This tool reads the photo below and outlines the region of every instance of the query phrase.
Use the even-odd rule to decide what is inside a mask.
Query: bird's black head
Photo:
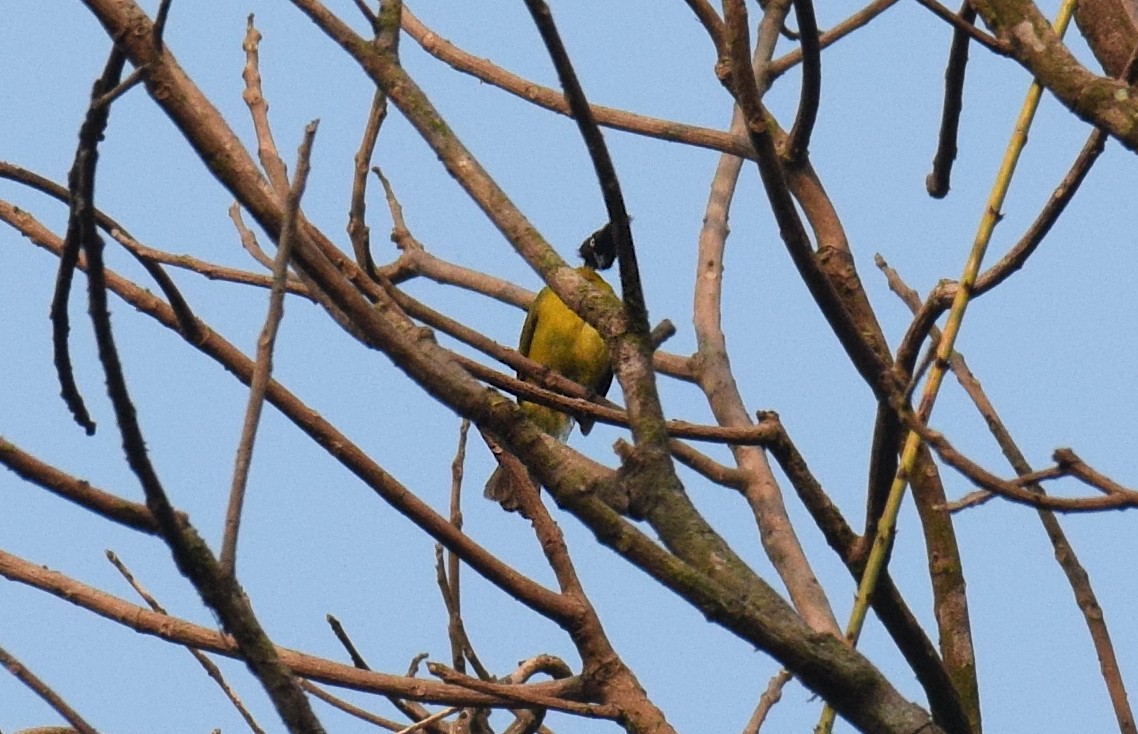
[[[613,235],[611,223],[607,223],[604,227],[590,235],[582,244],[578,250],[586,265],[596,270],[605,270],[612,266],[616,258],[616,245]]]

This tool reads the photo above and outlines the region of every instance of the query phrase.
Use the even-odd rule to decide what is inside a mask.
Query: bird
[[[530,306],[520,335],[518,351],[523,355],[544,365],[602,397],[607,394],[612,381],[612,370],[608,348],[599,333],[572,310],[547,286],[541,290]],[[601,289],[613,294],[613,289],[597,271],[610,268],[617,257],[611,222],[587,237],[577,251],[585,264],[576,269],[578,274]],[[569,438],[574,422],[573,417],[549,407],[519,399],[519,405],[524,414],[546,433],[563,442]],[[510,510],[517,509],[516,494],[510,474],[499,466],[486,483],[484,495]],[[588,435],[593,425],[592,419],[582,418],[578,421],[583,434]],[[530,481],[535,487],[540,486],[531,473]]]

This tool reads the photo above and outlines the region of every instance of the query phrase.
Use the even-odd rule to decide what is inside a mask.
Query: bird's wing
[[[611,364],[609,364],[596,382],[591,387],[593,391],[597,396],[602,398],[606,396],[611,386],[613,375]],[[583,435],[588,435],[594,424],[594,420],[587,417],[580,417],[577,421]]]
[[[613,374],[611,363],[605,370],[595,385],[594,390],[598,397],[605,398],[612,384]]]
[[[605,362],[594,380],[588,386],[598,397],[605,397],[610,389],[613,377],[613,373],[609,355],[606,349],[604,355]],[[579,273],[594,284],[610,293],[614,292],[611,285],[592,268],[587,266],[578,269]],[[582,417],[578,421],[582,434],[588,435],[594,424],[594,420]],[[603,232],[597,232],[598,237]]]
[[[530,306],[523,326],[519,341],[518,351],[524,356],[529,356],[534,334],[536,330],[539,317],[540,308],[544,300],[551,292],[547,287],[542,289]]]

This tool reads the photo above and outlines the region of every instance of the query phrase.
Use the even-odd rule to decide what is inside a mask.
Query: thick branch
[[[974,5],[983,19],[1001,40],[1009,44],[1013,57],[1033,75],[1038,82],[1081,119],[1104,130],[1132,151],[1138,152],[1138,98],[1125,81],[1098,76],[1082,66],[1056,33],[1036,5],[1029,0],[975,0]]]

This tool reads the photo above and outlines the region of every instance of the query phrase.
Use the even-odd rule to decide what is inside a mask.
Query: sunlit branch
[[[41,566],[0,550],[0,577],[47,592],[108,620],[142,633],[181,645],[238,659],[241,654],[232,638],[214,629],[193,624],[179,618],[140,607]],[[525,702],[529,693],[552,709],[562,710],[562,703],[571,708],[579,708],[580,704],[569,702],[564,697],[572,698],[580,682],[576,678],[513,687],[509,700],[434,681],[362,670],[278,646],[276,650],[281,661],[295,674],[311,680],[360,691],[395,695],[423,702],[463,706],[502,706]]]
[[[532,82],[462,50],[429,29],[405,7],[402,21],[404,31],[428,53],[460,71],[543,108],[565,115],[571,114],[563,92]],[[607,127],[675,142],[727,152],[744,157],[752,156],[750,144],[745,138],[735,138],[724,132],[667,120],[658,119],[599,105],[592,105],[592,111],[598,123]]]
[[[7,440],[0,438],[0,463],[25,480],[74,503],[102,517],[139,531],[154,535],[158,534],[158,526],[151,511],[143,504],[129,501],[91,485],[87,481],[74,477],[22,450]],[[4,208],[0,205],[0,219]]]

